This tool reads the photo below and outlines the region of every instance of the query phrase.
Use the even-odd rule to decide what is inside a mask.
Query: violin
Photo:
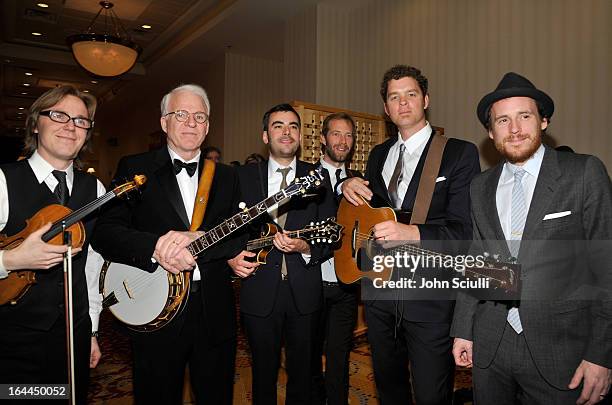
[[[75,211],[62,205],[54,204],[44,207],[26,221],[26,227],[13,236],[0,235],[0,250],[10,250],[20,246],[28,236],[51,221],[52,227],[40,237],[44,242],[56,245],[63,245],[63,230],[71,232],[72,248],[81,248],[85,242],[86,234],[84,226],[80,220],[113,199],[141,186],[146,182],[146,175],[136,175],[133,180],[117,187]],[[0,305],[10,304],[15,305],[27,292],[32,284],[36,283],[35,271],[28,270],[9,271],[8,277],[0,280]]]

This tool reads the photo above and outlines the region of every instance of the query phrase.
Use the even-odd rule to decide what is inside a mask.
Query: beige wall
[[[274,105],[283,102],[283,62],[256,58],[227,52],[225,68],[225,89],[224,146],[223,153],[225,162],[236,160],[243,162],[248,155],[255,152],[265,154],[265,148],[261,139],[262,129],[261,122],[264,112]]]
[[[378,89],[382,75],[387,68],[396,63],[410,64],[421,68],[430,80],[431,106],[430,116],[432,123],[445,127],[448,135],[474,141],[483,149],[489,146],[485,133],[476,118],[475,109],[480,98],[495,87],[505,72],[515,71],[526,76],[555,100],[556,108],[548,133],[557,143],[569,145],[579,152],[595,154],[612,168],[612,144],[609,127],[612,110],[609,94],[612,89],[612,0],[388,0],[373,2],[366,6],[350,12],[349,34],[351,67],[348,71],[348,109],[380,114],[382,110]],[[330,60],[339,54],[330,54]]]

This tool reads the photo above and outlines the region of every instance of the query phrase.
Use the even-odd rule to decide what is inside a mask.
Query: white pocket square
[[[440,176],[442,177],[437,177],[436,179],[436,183],[441,182],[446,180],[446,177],[444,176]]]
[[[571,214],[571,211],[565,211],[561,212],[546,214],[543,219],[544,221],[547,220],[559,218],[567,216]]]

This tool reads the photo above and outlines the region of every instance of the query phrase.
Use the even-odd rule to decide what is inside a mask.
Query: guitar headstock
[[[146,175],[135,175],[133,180],[118,186],[113,189],[113,193],[118,197],[123,195],[129,192],[142,186],[147,180]]]
[[[490,255],[485,253],[483,265],[466,268],[465,272],[467,276],[475,278],[488,278],[490,287],[504,291],[509,294],[516,294],[520,292],[521,278],[520,274],[521,270],[520,265],[516,263],[515,259],[510,259],[504,262],[499,255]]]
[[[341,237],[342,231],[344,227],[336,222],[334,217],[330,217],[323,221],[316,222],[312,222],[304,228],[300,237],[307,240],[312,244],[319,243],[329,243],[329,244],[337,242]]]
[[[300,193],[305,194],[307,190],[321,186],[324,177],[322,173],[323,169],[319,167],[315,170],[310,171],[308,175],[300,177],[296,177],[293,183],[287,187],[283,190],[286,196],[292,196]]]

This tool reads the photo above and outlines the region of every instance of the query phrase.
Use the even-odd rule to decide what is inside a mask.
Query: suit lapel
[[[489,219],[485,222],[492,224],[492,229],[494,236],[493,240],[505,240],[505,236],[500,221],[497,206],[496,198],[491,198],[491,190],[495,191],[494,196],[496,192],[503,167],[503,163],[496,166],[490,173],[483,184],[479,194],[482,196],[484,217]]]
[[[376,174],[374,179],[372,179],[374,184],[370,184],[371,190],[381,199],[385,202],[387,206],[393,206],[389,196],[387,188],[382,174],[384,167],[384,165],[387,159],[390,148],[397,142],[397,138],[391,138],[382,144],[380,155],[380,159],[376,163]]]
[[[549,148],[545,147],[544,157],[541,166],[528,213],[523,234],[523,240],[535,239],[534,237],[547,209],[553,201],[556,192],[558,187],[558,179],[562,174],[559,168],[557,158],[556,151]]]
[[[183,223],[187,230],[189,227],[189,220],[183,203],[181,194],[171,160],[167,149],[163,148],[159,151],[157,163],[161,166],[156,171],[157,178],[166,197]]]

